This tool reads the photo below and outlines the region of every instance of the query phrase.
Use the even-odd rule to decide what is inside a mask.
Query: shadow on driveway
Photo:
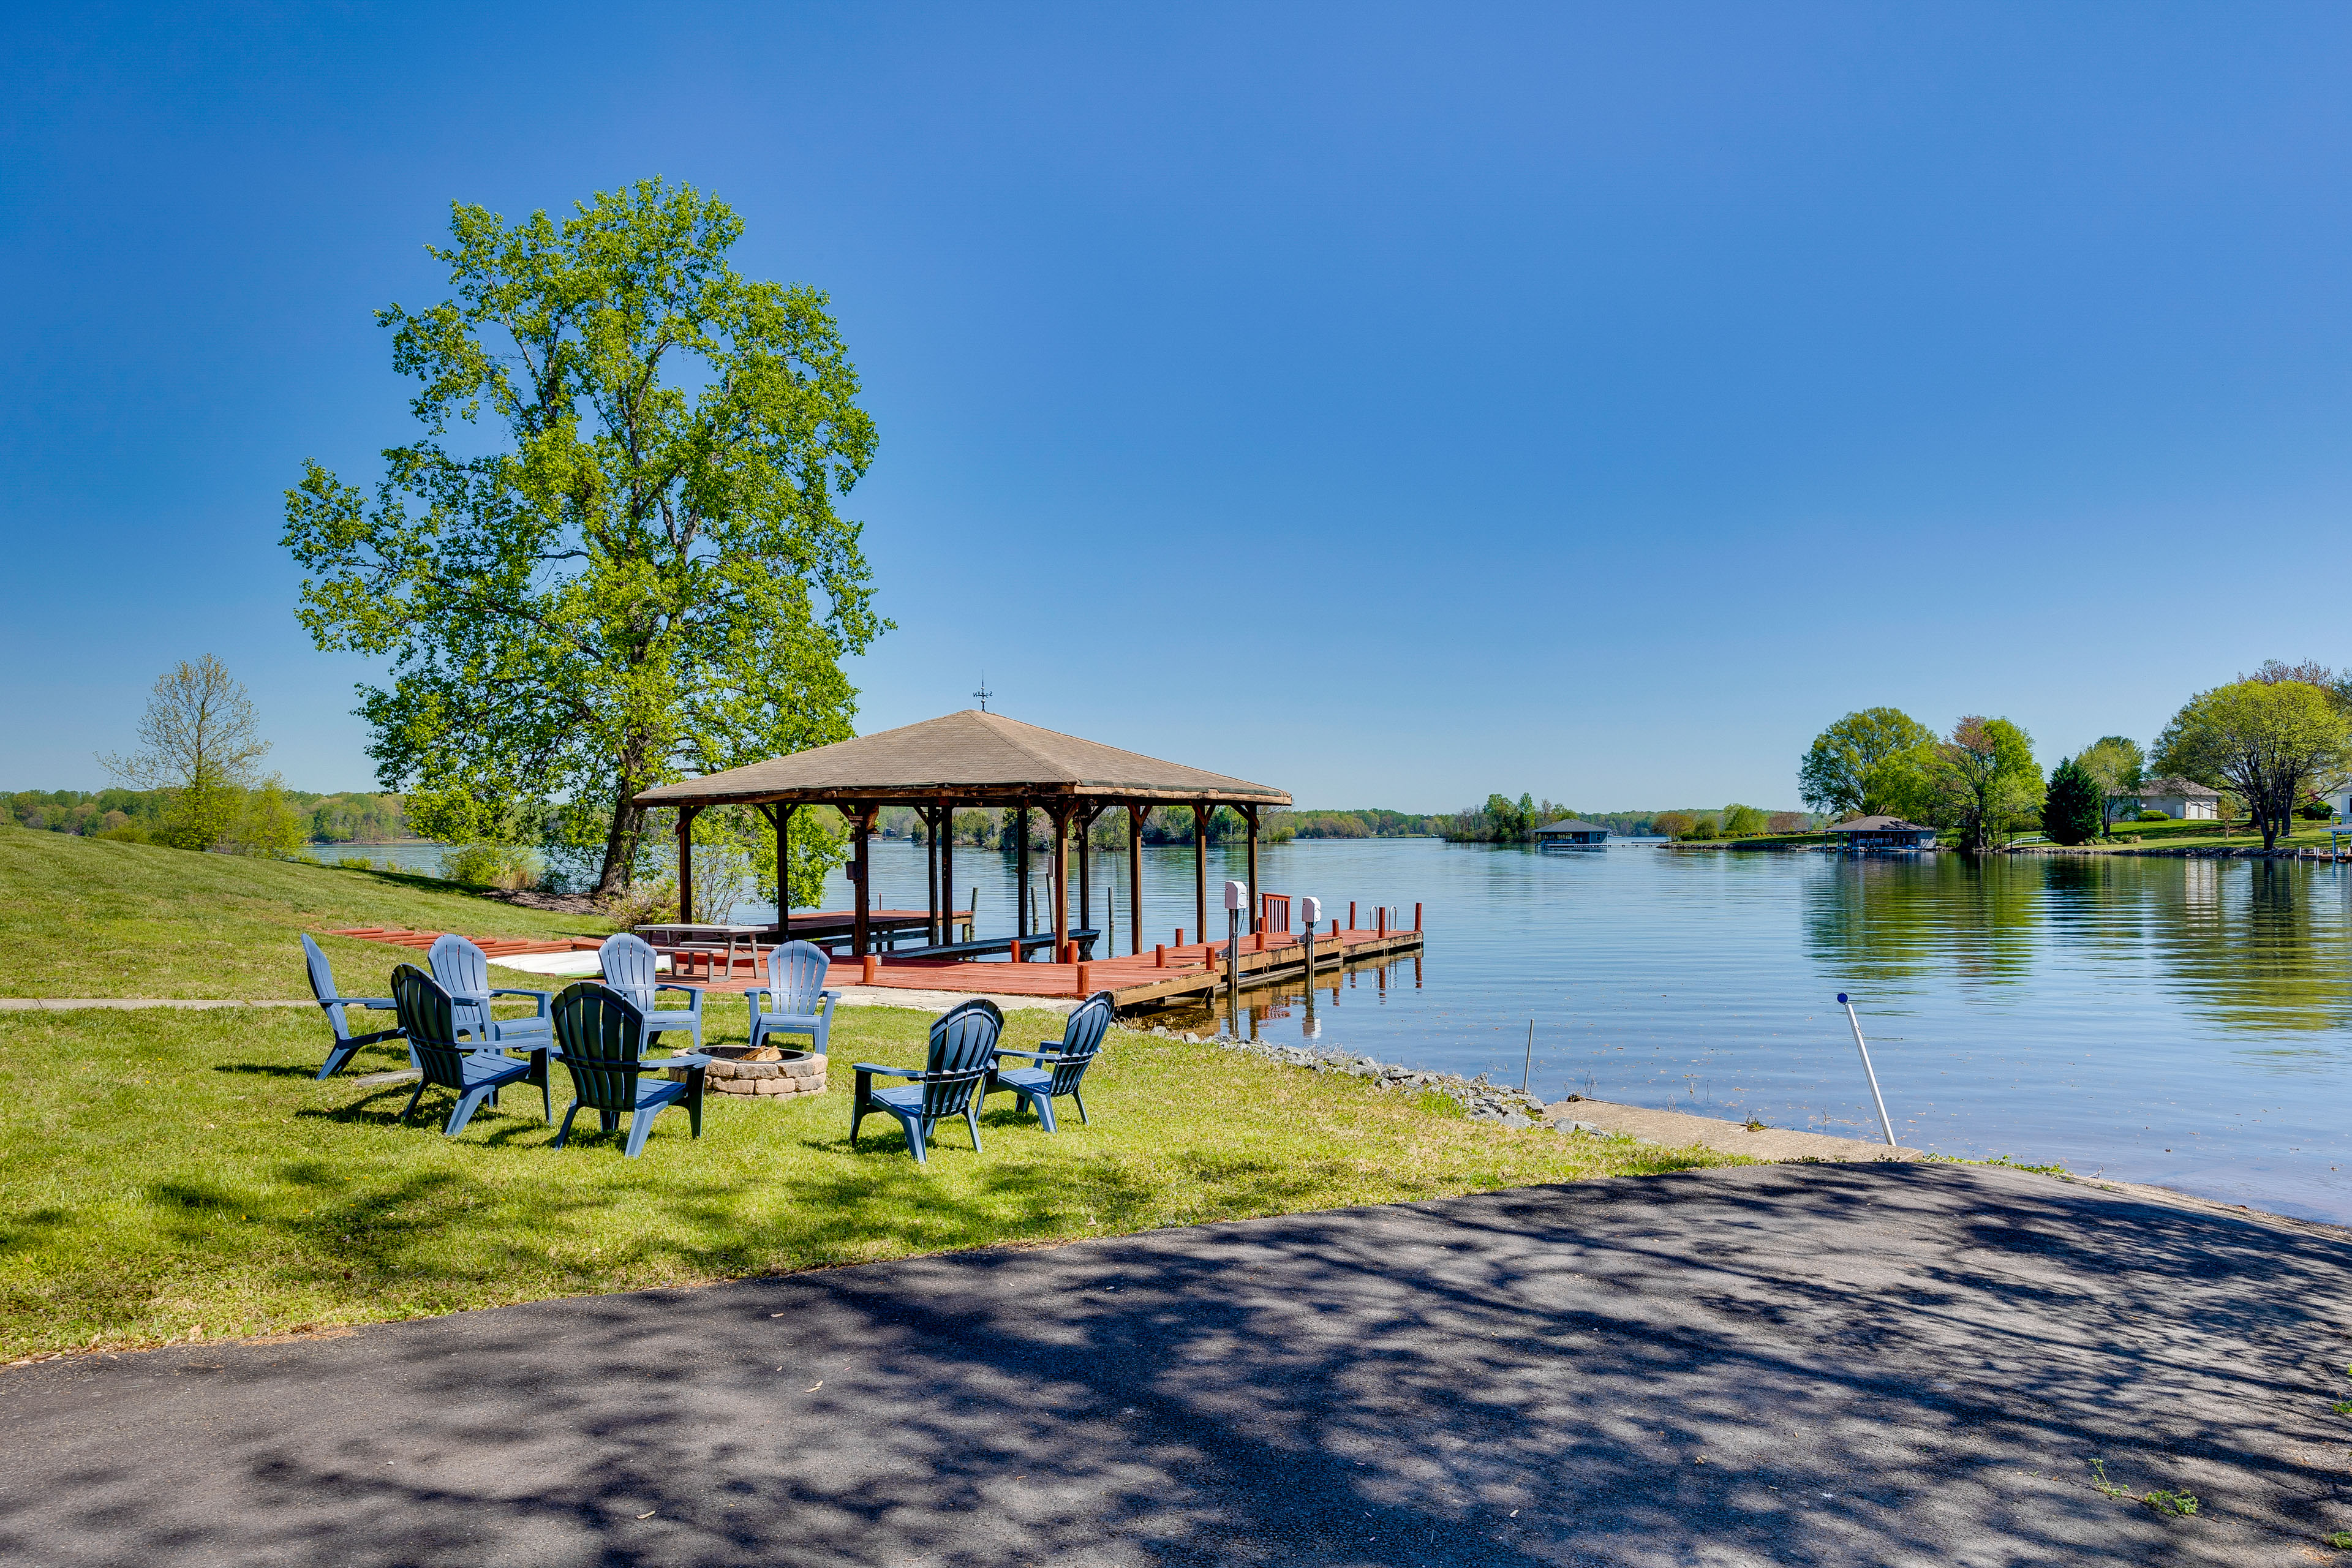
[[[2336,1234],[1996,1168],[1891,1164],[1744,1167],[1181,1229],[1045,1249],[977,1252],[680,1291],[576,1299],[368,1330],[345,1338],[50,1363],[0,1376],[0,1555],[16,1563],[1271,1563],[1975,1564],[2280,1563],[2352,1522],[2344,1489],[2352,1246]],[[2177,1519],[2093,1488],[2092,1458],[2124,1488],[2194,1493],[2200,1513]]]

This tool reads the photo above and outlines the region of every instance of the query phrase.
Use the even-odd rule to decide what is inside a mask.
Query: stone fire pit
[[[705,1076],[706,1090],[730,1095],[768,1098],[791,1098],[823,1093],[826,1086],[826,1057],[815,1053],[763,1046],[755,1050],[740,1044],[701,1047],[701,1054],[710,1058]],[[683,1080],[684,1069],[672,1069],[669,1078]]]

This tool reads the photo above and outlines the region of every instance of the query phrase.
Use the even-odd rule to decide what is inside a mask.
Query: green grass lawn
[[[94,839],[11,826],[0,828],[0,949],[11,956],[0,971],[0,997],[301,998],[309,994],[298,934],[316,934],[352,992],[361,973],[372,975],[362,994],[380,994],[388,946],[318,934],[331,927],[373,924],[498,936],[604,936],[612,927],[597,919],[527,910],[414,875],[254,859]],[[500,984],[547,985],[509,974]]]
[[[698,1142],[680,1110],[664,1112],[642,1160],[624,1159],[618,1135],[587,1131],[559,1152],[532,1091],[513,1089],[454,1142],[439,1135],[449,1100],[433,1090],[411,1125],[394,1122],[412,1085],[358,1086],[356,1076],[406,1064],[401,1047],[371,1047],[336,1080],[310,1081],[329,1041],[323,1019],[306,1009],[0,1014],[0,1359],[82,1346],[126,1347],[378,1321],[542,1298],[709,1280],[993,1244],[1045,1242],[1190,1223],[1738,1162],[1698,1149],[1674,1151],[1469,1121],[1342,1075],[1318,1075],[1220,1049],[1117,1030],[1087,1081],[1094,1122],[1048,1137],[1001,1096],[983,1121],[987,1152],[973,1153],[961,1126],[940,1134],[928,1170],[914,1165],[894,1121],[869,1118],[858,1151],[846,1142],[851,1061],[919,1064],[929,1013],[846,1006],[836,1015],[832,1091],[787,1103],[711,1097]],[[15,957],[0,984],[11,995],[305,996],[297,932],[362,922],[502,934],[597,932],[596,922],[536,914],[400,876],[233,858],[0,828],[0,935]],[[382,944],[325,939],[346,994],[385,995],[390,969],[416,956]],[[713,994],[711,1042],[746,1037],[743,1000]],[[1058,1036],[1059,1016],[1035,1012],[1010,1019],[1008,1044]]]
[[[837,1014],[831,1091],[795,1101],[756,1103],[711,1095],[698,1142],[681,1110],[664,1112],[641,1160],[623,1157],[618,1135],[588,1131],[557,1152],[533,1091],[513,1088],[454,1141],[438,1132],[449,1100],[434,1089],[409,1126],[393,1121],[413,1086],[310,1081],[327,1038],[316,1016],[287,1011],[0,1015],[0,1360],[81,1345],[125,1347],[417,1316],[541,1298],[701,1281],[992,1244],[1053,1241],[1182,1224],[1738,1162],[1696,1149],[1675,1151],[1448,1118],[1346,1075],[1316,1075],[1221,1049],[1118,1030],[1087,1082],[1092,1121],[1047,1137],[1004,1096],[991,1101],[980,1154],[960,1125],[937,1136],[929,1170],[916,1167],[893,1121],[869,1118],[856,1151],[846,1142],[851,1061],[919,1062],[929,1014],[859,1006]],[[1013,1016],[1008,1037],[1027,1041],[1059,1034],[1055,1015]],[[405,1064],[397,1047],[365,1050],[352,1074]],[[740,1003],[715,998],[724,1037],[742,1037]],[[558,1120],[569,1097],[559,1068]]]
[[[2116,822],[2114,832],[2120,837],[2138,837],[2138,847],[2197,846],[2200,847],[2260,847],[2261,837],[2249,823],[2242,820],[2231,826],[2232,830],[2225,834],[2218,822],[2175,820],[2151,823]],[[2279,847],[2327,847],[2329,823],[2296,818],[2294,831],[2278,838]],[[2126,849],[2136,846],[2116,846]]]

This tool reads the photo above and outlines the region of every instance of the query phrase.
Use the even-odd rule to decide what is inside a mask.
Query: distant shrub
[[[2172,820],[2168,814],[2154,810],[2141,810],[2135,820],[2142,822],[2161,822]]]
[[[604,900],[601,910],[618,928],[625,930],[673,918],[677,907],[677,888],[674,880],[635,883],[622,892]]]
[[[1691,840],[1713,840],[1721,836],[1716,820],[1713,816],[1704,816],[1699,818],[1683,837]]]
[[[2333,807],[2325,801],[2314,800],[2301,808],[2300,815],[2306,819],[2317,821],[2329,821],[2334,816]]]
[[[445,879],[469,886],[492,887],[513,890],[531,887],[536,879],[537,868],[528,850],[512,845],[472,844],[455,848],[441,858],[440,873]]]

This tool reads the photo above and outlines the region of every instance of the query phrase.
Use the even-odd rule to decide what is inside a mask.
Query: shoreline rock
[[[1456,1074],[1413,1069],[1360,1053],[1331,1047],[1310,1047],[1176,1030],[1157,1025],[1137,1031],[1152,1037],[1219,1046],[1286,1065],[1320,1072],[1338,1072],[1370,1081],[1382,1089],[1402,1092],[1437,1092],[1455,1100],[1468,1118],[1524,1130],[1554,1119],[1545,1101],[1531,1093],[1491,1083],[1484,1073],[1469,1079]],[[1588,1123],[1561,1123],[1562,1131],[1600,1131]]]

